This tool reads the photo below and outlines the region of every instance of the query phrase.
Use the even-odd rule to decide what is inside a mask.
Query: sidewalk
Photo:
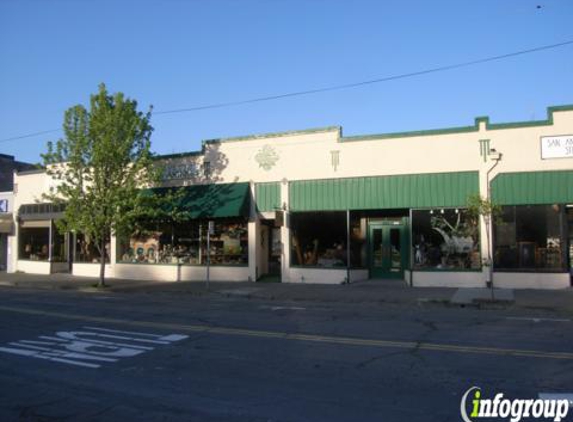
[[[216,294],[231,297],[238,297],[285,301],[310,301],[360,303],[365,302],[395,303],[416,302],[420,300],[440,302],[448,301],[456,290],[451,288],[434,288],[412,289],[402,281],[392,280],[374,280],[346,285],[334,284],[303,284],[252,282],[211,282],[207,292],[205,281],[191,281],[169,282],[118,279],[106,278],[107,289],[95,289],[99,279],[60,274],[43,275],[20,273],[0,273],[0,287],[9,287],[21,289],[48,290],[73,290],[91,292],[191,294],[197,296]]]
[[[0,289],[5,288],[40,290],[72,290],[91,293],[146,294],[170,294],[200,296],[218,295],[251,299],[290,301],[386,304],[394,304],[428,306],[474,306],[484,308],[517,308],[525,310],[548,312],[573,317],[573,289],[559,290],[495,290],[496,303],[490,304],[491,291],[487,289],[464,289],[436,287],[412,288],[402,281],[392,280],[372,280],[344,285],[332,285],[238,282],[211,282],[207,292],[205,282],[167,282],[115,279],[105,279],[109,287],[102,289],[94,288],[98,281],[96,278],[75,277],[69,274],[40,275],[20,273],[10,274],[0,272]]]

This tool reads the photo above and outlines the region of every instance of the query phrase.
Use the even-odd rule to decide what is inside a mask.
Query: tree
[[[479,226],[480,220],[483,220],[486,228],[486,243],[487,257],[484,264],[488,267],[488,277],[491,290],[492,300],[494,299],[493,292],[493,276],[492,278],[493,266],[491,251],[492,246],[491,239],[491,228],[493,223],[498,220],[501,214],[501,207],[495,204],[489,198],[483,198],[478,194],[473,194],[468,197],[467,204],[467,215],[472,222],[471,225],[475,228],[476,232],[479,231]]]
[[[55,185],[45,197],[52,202],[65,205],[64,218],[57,223],[60,230],[82,233],[94,240],[100,255],[99,287],[105,286],[106,245],[110,242],[110,234],[121,235],[134,232],[141,215],[154,213],[153,197],[143,192],[142,187],[153,186],[158,180],[160,171],[154,166],[150,146],[150,137],[153,129],[150,123],[151,109],[145,113],[138,111],[136,101],[125,97],[122,93],[108,94],[105,84],[101,84],[97,93],[91,96],[89,111],[81,105],[73,106],[65,112],[63,125],[64,137],[55,143],[49,142],[47,153],[42,156],[49,175],[56,181]]]

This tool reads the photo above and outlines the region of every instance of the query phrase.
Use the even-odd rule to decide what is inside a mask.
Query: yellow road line
[[[0,311],[84,321],[127,325],[137,327],[177,330],[189,332],[200,332],[213,334],[268,338],[334,344],[383,348],[398,348],[416,350],[438,351],[471,354],[479,354],[566,360],[573,360],[573,353],[520,349],[512,349],[432,343],[409,341],[401,341],[383,340],[336,336],[330,336],[283,332],[234,328],[230,327],[216,327],[205,325],[193,325],[147,321],[140,321],[126,320],[114,318],[90,316],[4,306],[0,306]]]

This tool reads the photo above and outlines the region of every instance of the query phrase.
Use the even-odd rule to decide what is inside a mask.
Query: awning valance
[[[463,207],[467,202],[468,196],[479,192],[479,182],[478,171],[462,172],[403,175],[296,181],[290,183],[290,211],[366,210],[373,209],[421,208],[428,207]]]
[[[248,217],[250,209],[250,194],[249,183],[230,183],[228,184],[213,184],[188,186],[180,188],[154,188],[151,191],[158,195],[162,195],[182,189],[183,193],[181,197],[177,197],[174,203],[166,205],[171,209],[176,209],[180,212],[184,213],[186,218],[191,219],[235,217]]]
[[[573,203],[573,170],[566,170],[564,171],[547,171],[512,173],[505,173],[499,174],[492,180],[491,185],[492,197],[494,202],[501,205],[533,205],[538,204]]]
[[[41,203],[37,204],[24,204],[19,207],[18,215],[19,219],[23,221],[34,220],[53,220],[62,218],[65,206],[63,204]]]

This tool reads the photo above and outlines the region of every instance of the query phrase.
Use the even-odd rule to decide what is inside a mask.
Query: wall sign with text
[[[163,169],[162,177],[163,181],[172,180],[191,179],[197,177],[199,173],[198,166],[194,163],[183,163],[185,164],[167,165]]]
[[[573,158],[573,135],[565,135],[561,136],[553,136],[541,137],[541,159],[564,158]]]

